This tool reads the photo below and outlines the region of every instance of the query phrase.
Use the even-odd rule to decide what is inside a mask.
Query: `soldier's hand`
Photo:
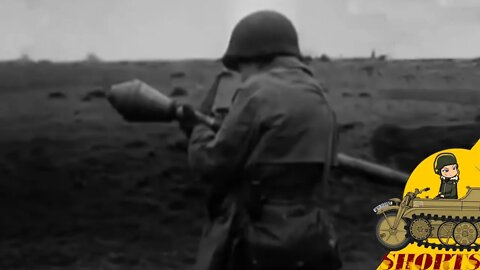
[[[189,105],[181,105],[180,108],[180,112],[178,115],[179,125],[181,130],[184,132],[187,137],[190,137],[194,127],[200,123],[195,113],[195,111],[193,107]]]

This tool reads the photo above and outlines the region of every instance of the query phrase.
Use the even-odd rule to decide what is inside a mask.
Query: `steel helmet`
[[[434,167],[435,173],[440,175],[441,173],[441,169],[445,166],[455,164],[459,165],[457,163],[457,161],[455,155],[451,153],[440,153],[436,158],[434,162]]]
[[[238,62],[257,58],[270,57],[281,55],[301,56],[298,41],[298,36],[295,28],[292,22],[286,16],[274,11],[265,10],[255,12],[241,19],[233,29],[228,47],[222,59],[223,64],[230,69],[236,70]]]

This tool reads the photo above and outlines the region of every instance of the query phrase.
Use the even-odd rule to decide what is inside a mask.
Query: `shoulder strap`
[[[329,188],[331,173],[332,162],[336,160],[336,148],[334,148],[334,144],[336,144],[337,128],[336,117],[335,113],[330,104],[327,98],[325,92],[321,91],[325,99],[327,105],[329,109],[332,121],[331,122],[330,131],[328,137],[327,147],[325,160],[322,179],[323,183],[322,187],[323,194],[322,194],[325,199],[327,199],[330,193],[330,188]]]

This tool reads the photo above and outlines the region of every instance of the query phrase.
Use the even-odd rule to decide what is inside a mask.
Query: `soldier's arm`
[[[250,153],[257,142],[259,126],[258,120],[259,110],[261,106],[260,98],[254,94],[252,90],[244,89],[237,94],[230,111],[226,117],[217,133],[204,125],[198,125],[193,131],[189,143],[189,161],[192,167],[203,174],[210,175],[231,177],[240,172],[244,167]]]
[[[441,181],[441,183],[439,193],[440,197],[444,197],[443,191],[444,189],[445,184],[444,181]]]

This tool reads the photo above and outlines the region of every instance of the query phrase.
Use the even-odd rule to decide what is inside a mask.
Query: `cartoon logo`
[[[403,198],[393,198],[377,206],[373,210],[379,217],[375,231],[376,237],[380,244],[389,251],[384,257],[379,269],[480,269],[480,140],[471,150],[461,149],[452,149],[441,151],[430,156],[420,163],[410,176],[406,185]]]

